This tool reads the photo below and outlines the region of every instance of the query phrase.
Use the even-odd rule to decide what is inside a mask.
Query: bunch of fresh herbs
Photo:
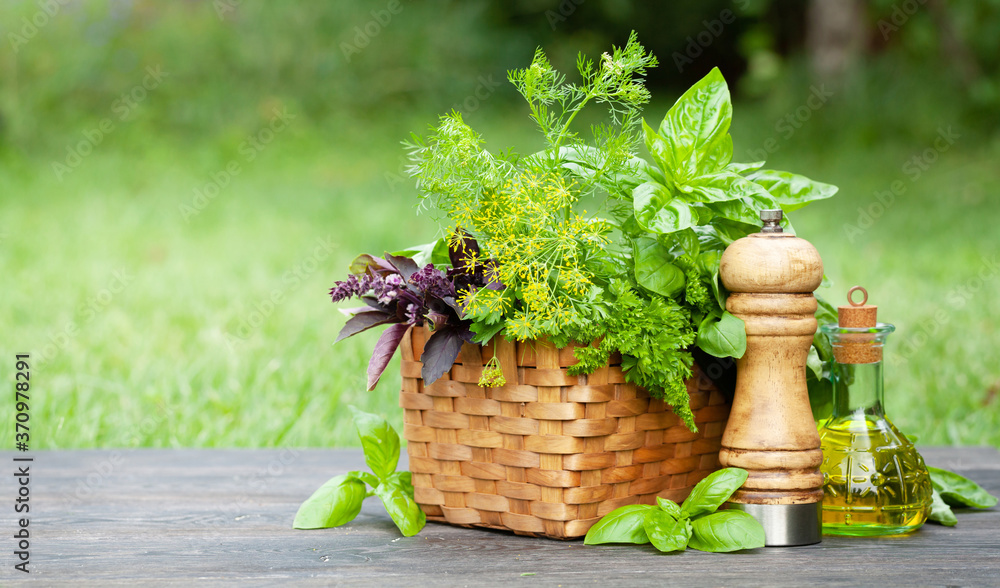
[[[578,348],[572,374],[589,373],[606,364],[611,353],[620,352],[626,378],[666,401],[691,429],[695,429],[684,380],[691,376],[691,344],[716,357],[742,357],[746,343],[743,322],[725,311],[726,292],[719,280],[719,261],[726,245],[760,229],[759,212],[765,209],[795,210],[814,200],[831,197],[837,188],[790,173],[762,169],[763,163],[732,163],[733,145],[729,132],[732,110],[728,86],[717,68],[680,97],[655,131],[641,119],[641,110],[650,98],[643,81],[647,69],[657,64],[632,34],[626,46],[604,54],[597,63],[580,56],[577,65],[580,81],[574,84],[556,70],[539,48],[530,67],[509,73],[509,79],[524,98],[546,148],[523,157],[512,151],[493,153],[483,149],[484,139],[464,122],[459,112],[446,115],[425,139],[415,136],[409,144],[413,174],[425,205],[438,213],[446,235],[434,248],[476,241],[469,263],[490,262],[493,288],[471,287],[457,297],[478,343],[499,335],[522,341],[546,338],[559,347],[575,342],[590,346]],[[572,124],[589,104],[604,108],[605,120],[582,133]],[[643,141],[653,162],[638,156]]]

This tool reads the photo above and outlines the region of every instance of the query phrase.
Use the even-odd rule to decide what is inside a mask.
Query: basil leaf
[[[386,328],[378,340],[370,358],[367,373],[367,390],[372,392],[410,326],[405,323],[397,323]]]
[[[411,497],[414,495],[414,488],[412,482],[412,473],[409,471],[397,471],[387,478],[387,483],[394,485],[399,488]]]
[[[645,288],[660,295],[670,297],[685,287],[685,277],[683,271],[671,263],[673,259],[667,248],[658,243],[655,238],[643,237],[636,241],[635,264],[636,281]]]
[[[671,234],[667,240],[673,244],[671,248],[671,253],[677,255],[689,254],[692,258],[697,257],[700,251],[700,244],[697,233],[691,227]]]
[[[933,467],[928,466],[933,487],[939,492],[944,502],[952,506],[967,506],[979,508],[989,508],[997,504],[998,499],[976,483],[956,473]]]
[[[742,174],[753,172],[761,168],[765,163],[765,161],[758,161],[760,162],[746,163],[731,162],[725,169],[727,171]]]
[[[470,329],[475,335],[471,341],[472,343],[485,344],[489,342],[492,338],[503,330],[507,324],[504,320],[493,324],[489,324],[484,322],[474,322],[470,325]]]
[[[643,527],[649,540],[656,548],[662,552],[681,551],[685,550],[692,533],[690,521],[685,518],[679,520],[662,510],[658,509],[653,509],[646,512],[643,519]]]
[[[352,477],[364,482],[373,488],[377,486],[380,482],[379,478],[369,472],[359,471],[348,471],[348,477]]]
[[[838,321],[838,309],[820,296],[814,294],[817,300],[818,306],[815,315],[820,324],[833,323]]]
[[[664,180],[669,180],[673,185],[673,171],[675,168],[675,164],[673,160],[673,153],[670,147],[662,137],[653,129],[643,120],[642,123],[645,139],[645,144],[653,159],[659,167],[659,171],[664,175]]]
[[[395,472],[400,454],[400,443],[398,435],[388,422],[376,415],[362,411],[350,405],[353,416],[353,420],[363,447],[365,460],[370,469],[380,480],[384,480]]]
[[[748,513],[735,510],[724,510],[692,521],[692,537],[687,546],[701,551],[714,552],[727,552],[764,547],[765,543],[765,536],[763,526]]]
[[[733,153],[733,141],[730,135],[727,133],[722,135],[717,136],[715,140],[707,146],[701,158],[700,165],[701,171],[719,172],[724,170],[731,161]]]
[[[740,468],[724,468],[713,473],[700,481],[694,488],[681,507],[682,513],[686,516],[694,518],[706,513],[712,513],[728,499],[735,491],[741,487],[748,477],[748,472]]]
[[[718,238],[723,244],[721,248],[723,250],[734,241],[759,231],[761,226],[759,215],[756,219],[755,223],[748,223],[736,220],[729,219],[719,216],[710,220],[711,226]]]
[[[709,282],[711,286],[714,297],[721,311],[725,311],[728,294],[721,283],[719,272],[722,251],[713,250],[704,252],[699,255],[697,260],[700,269],[703,274],[710,277]]]
[[[823,377],[823,363],[819,356],[818,352],[815,346],[810,346],[810,347],[807,357],[807,367],[817,380],[822,379]]]
[[[403,535],[408,537],[416,534],[426,525],[426,516],[414,500],[412,494],[397,484],[386,480],[375,489],[375,494],[379,497],[388,513]]]
[[[353,315],[352,317],[348,319],[338,335],[335,343],[371,328],[393,322],[398,320],[395,314],[391,314],[380,310],[366,310]]]
[[[837,193],[838,188],[832,185],[814,181],[804,176],[788,172],[772,170],[759,170],[749,175],[748,178],[766,189],[780,205],[785,212],[790,212],[803,207],[812,201],[829,198]]]
[[[394,270],[386,261],[368,254],[359,254],[349,265],[348,269],[350,274],[362,274],[368,271],[369,268],[376,271],[381,270]]]
[[[450,370],[454,364],[464,344],[473,338],[473,334],[464,328],[448,325],[434,331],[425,344],[420,360],[422,364],[421,374],[425,385],[430,385]]]
[[[810,406],[814,419],[818,422],[827,420],[832,416],[833,402],[833,390],[832,381],[827,377],[817,379],[811,370],[806,372],[806,380]]]
[[[700,349],[713,356],[723,358],[728,357],[741,358],[746,350],[746,336],[745,325],[742,320],[727,311],[720,316],[714,315],[709,315],[700,323],[695,343]]]
[[[324,484],[318,489],[301,505],[296,514],[293,524],[294,529],[311,529],[335,527],[342,525],[356,518],[361,509],[362,503],[366,495],[366,487],[362,481],[349,475],[341,475],[333,478]]]
[[[644,527],[644,519],[645,513],[657,508],[650,505],[627,505],[616,509],[607,514],[600,520],[587,532],[584,543],[590,545],[609,543],[625,543],[644,544],[650,542]]]
[[[742,199],[754,201],[769,202],[773,201],[773,197],[761,186],[737,174],[729,172],[724,172],[694,178],[686,184],[678,187],[680,191],[688,195],[690,199],[700,202],[722,202]]]
[[[949,505],[945,503],[938,491],[934,489],[932,495],[932,500],[931,511],[928,517],[928,520],[936,522],[945,526],[955,526],[957,523],[957,518]]]
[[[673,155],[674,166],[680,169],[687,178],[703,172],[717,171],[712,168],[719,160],[705,156],[710,152],[709,147],[723,136],[728,134],[732,116],[732,107],[729,90],[725,80],[718,68],[713,68],[711,72],[685,92],[669,110],[659,127],[659,134],[670,147]]]
[[[696,224],[696,219],[689,204],[672,195],[663,184],[650,181],[639,185],[632,192],[635,217],[639,225],[644,229],[651,232],[667,234],[691,227]]]
[[[674,501],[660,497],[657,497],[657,502],[660,509],[676,519],[686,518],[682,512],[679,505]]]
[[[418,266],[423,267],[428,264],[432,264],[436,266],[446,265],[450,265],[450,261],[448,253],[448,244],[446,239],[442,237],[435,241],[430,243],[415,246],[399,251],[391,253],[394,256],[403,256],[412,258]]]
[[[753,225],[755,230],[751,232],[758,232],[762,224],[759,217],[760,210],[778,208],[777,203],[771,198],[769,204],[761,204],[754,201],[743,200],[713,201],[705,204],[716,216],[745,225]]]

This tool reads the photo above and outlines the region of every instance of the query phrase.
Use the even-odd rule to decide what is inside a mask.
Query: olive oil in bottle
[[[827,534],[864,536],[905,533],[918,529],[926,520],[931,506],[932,488],[927,468],[912,442],[896,429],[883,411],[882,348],[887,337],[894,329],[893,325],[875,322],[875,306],[840,307],[840,323],[823,325],[820,330],[829,337],[834,353],[831,375],[834,389],[833,414],[819,430],[823,453],[822,473],[824,477],[823,532]]]

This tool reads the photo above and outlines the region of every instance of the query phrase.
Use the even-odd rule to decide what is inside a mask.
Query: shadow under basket
[[[411,328],[402,341],[402,388],[399,401],[405,413],[403,435],[408,442],[409,464],[417,502],[430,520],[462,526],[508,530],[520,535],[567,539],[582,537],[601,517],[624,504],[654,504],[657,495],[681,503],[697,482],[717,469],[721,437],[731,408],[727,400],[695,364],[687,386],[699,432],[692,433],[662,400],[651,399],[645,390],[625,382],[618,357],[613,355],[609,365],[590,375],[570,376],[565,368],[576,363],[572,347],[558,349],[544,342],[515,343],[497,337],[487,346],[465,344],[450,372],[428,387],[422,382],[420,357],[429,334],[423,327]],[[507,384],[494,389],[478,386],[483,365],[496,354]]]

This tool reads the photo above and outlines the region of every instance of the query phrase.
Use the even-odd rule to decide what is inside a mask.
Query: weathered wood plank
[[[189,584],[194,580],[243,585],[271,583],[424,586],[432,584],[482,586],[518,581],[540,586],[596,584],[614,586],[655,584],[800,586],[814,583],[833,586],[931,584],[1000,585],[1000,509],[960,513],[957,528],[930,525],[909,537],[855,539],[827,537],[821,545],[722,555],[695,552],[666,556],[647,546],[584,547],[580,541],[560,542],[430,523],[417,537],[401,538],[375,498],[368,499],[357,521],[335,530],[295,531],[290,528],[298,504],[329,477],[365,466],[358,450],[105,450],[38,452],[32,470],[32,579],[48,584],[72,582],[76,585]],[[923,448],[928,463],[957,470],[977,480],[995,494],[1000,493],[1000,453],[991,448]],[[22,579],[7,554],[0,580]],[[14,529],[9,510],[0,523],[0,531]]]

